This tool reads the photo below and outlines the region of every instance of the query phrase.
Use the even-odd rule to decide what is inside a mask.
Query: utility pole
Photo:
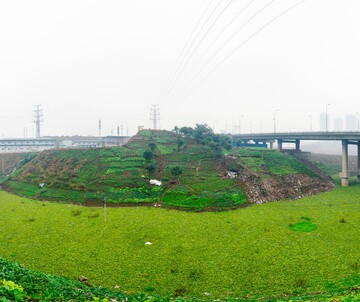
[[[158,130],[158,123],[157,123],[160,119],[160,114],[159,109],[157,105],[151,105],[150,117],[150,121],[152,121],[153,126],[153,130]]]
[[[241,118],[245,116],[244,115],[240,115],[239,118],[239,119],[238,123],[239,121],[238,126],[238,134],[241,134]]]
[[[101,137],[101,119],[99,119],[98,129],[99,127],[98,131],[99,129],[99,137]]]
[[[40,138],[41,137],[40,128],[41,123],[43,123],[43,117],[42,106],[40,105],[35,105],[34,107],[33,118],[34,118],[33,122],[35,123],[36,131],[35,137],[38,138]]]
[[[277,109],[275,110],[274,111],[273,115],[274,129],[274,133],[276,133],[276,112],[279,110]]]

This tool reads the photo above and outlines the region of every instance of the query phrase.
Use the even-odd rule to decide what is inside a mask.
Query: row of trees
[[[207,145],[213,149],[216,157],[220,157],[223,149],[230,150],[232,146],[230,137],[226,135],[220,134],[215,134],[211,128],[206,124],[196,124],[195,128],[189,127],[182,127],[180,128],[176,126],[173,131],[176,134],[181,136],[195,139],[196,142],[205,145]]]

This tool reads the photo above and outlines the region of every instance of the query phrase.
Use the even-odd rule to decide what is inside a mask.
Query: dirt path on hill
[[[199,172],[202,160],[200,159],[197,166],[195,170],[196,172],[196,176],[198,177],[199,176]]]
[[[159,156],[156,158],[157,166],[157,173],[156,171],[155,177],[157,180],[161,180],[166,166],[166,157],[164,156]]]

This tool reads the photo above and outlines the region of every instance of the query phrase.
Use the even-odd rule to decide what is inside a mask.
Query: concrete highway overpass
[[[352,144],[357,146],[357,171],[353,174],[357,175],[357,179],[360,183],[360,132],[353,132],[299,132],[265,133],[260,133],[242,134],[232,135],[233,139],[243,143],[252,144],[269,143],[272,149],[276,141],[277,145],[277,149],[282,152],[284,143],[293,143],[296,147],[293,149],[300,151],[300,144],[302,140],[321,141],[339,141],[342,145],[342,170],[340,174],[341,182],[342,186],[349,186],[349,178],[353,173],[349,172],[348,157],[348,145]]]

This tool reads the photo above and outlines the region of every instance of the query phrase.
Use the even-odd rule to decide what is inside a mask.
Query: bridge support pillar
[[[282,143],[283,143],[282,139],[278,139],[277,142],[277,149],[278,151],[282,151],[283,147]]]
[[[357,182],[360,182],[360,141],[358,141],[357,144]]]
[[[340,175],[341,181],[341,185],[344,186],[349,186],[349,182],[348,163],[348,141],[346,140],[342,140],[342,171]]]
[[[298,139],[296,139],[295,142],[296,151],[300,151],[300,140]]]

